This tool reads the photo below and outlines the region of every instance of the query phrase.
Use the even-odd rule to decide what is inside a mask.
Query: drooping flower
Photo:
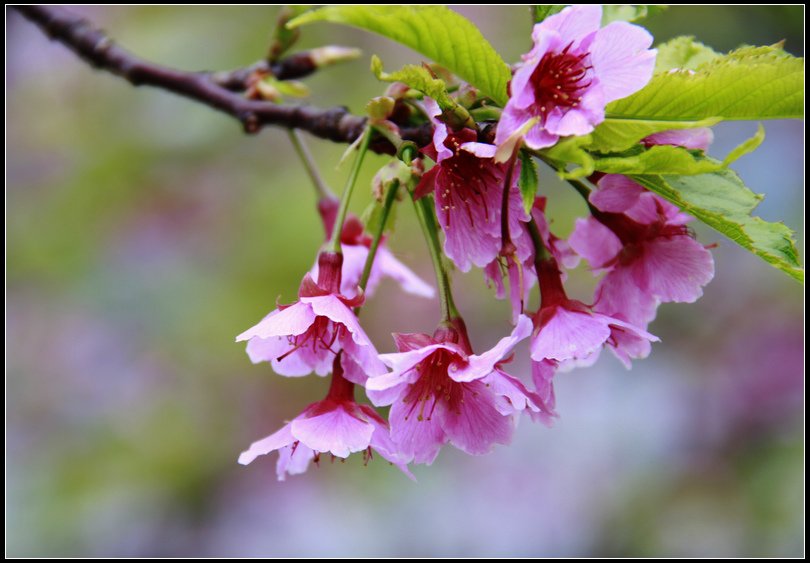
[[[714,276],[714,266],[711,254],[705,247],[696,241],[684,224],[692,219],[673,205],[621,175],[605,175],[598,183],[598,187],[589,198],[596,211],[590,218],[577,220],[575,229],[569,240],[572,247],[587,260],[594,270],[608,272],[597,287],[597,302],[602,309],[608,308],[637,323],[649,322],[655,315],[656,302],[695,302],[702,294],[702,289]]]
[[[531,321],[522,315],[511,335],[500,340],[494,348],[480,355],[472,353],[463,323],[458,318],[452,327],[440,327],[432,337],[426,334],[394,334],[399,353],[381,355],[381,359],[393,369],[389,374],[369,378],[365,387],[370,398],[377,405],[392,405],[390,411],[391,437],[405,460],[431,464],[444,444],[449,443],[472,455],[486,454],[495,443],[507,444],[511,439],[514,426],[514,415],[522,410],[539,411],[543,408],[532,393],[517,379],[505,373],[501,367],[504,359],[514,346],[531,333]]]
[[[568,298],[562,284],[561,274],[556,260],[552,257],[537,262],[537,273],[541,290],[541,306],[533,317],[534,329],[531,345],[531,358],[537,362],[550,361],[565,365],[588,365],[594,361],[604,345],[612,346],[616,343],[611,337],[615,330],[621,330],[648,341],[658,341],[657,337],[634,325],[616,317],[597,312],[582,302]]]
[[[238,461],[243,465],[249,464],[259,456],[278,451],[277,472],[278,479],[283,481],[287,474],[299,474],[305,472],[311,460],[318,462],[321,454],[328,453],[335,457],[346,458],[352,453],[362,452],[367,463],[373,456],[374,451],[396,466],[412,479],[412,475],[398,453],[390,437],[388,424],[372,407],[356,403],[354,397],[354,384],[343,377],[341,361],[336,357],[330,388],[326,399],[308,405],[304,411],[275,433],[251,444],[249,448],[241,454]]]
[[[371,237],[364,232],[364,228],[360,220],[350,214],[346,219],[341,234],[341,247],[344,258],[342,269],[340,294],[349,297],[357,295],[359,284],[372,241]],[[404,291],[421,297],[432,298],[435,293],[434,289],[400,261],[394,255],[387,247],[384,237],[379,244],[365,290],[365,295],[372,296],[383,277],[389,277],[400,284]],[[319,202],[319,208],[324,224],[327,239],[330,238],[339,202],[336,200],[324,199]],[[312,279],[318,279],[318,266],[317,261],[311,271]]]
[[[534,124],[524,135],[525,144],[534,149],[553,146],[560,137],[590,133],[605,118],[605,106],[610,102],[633,94],[648,84],[654,69],[656,51],[649,48],[653,37],[641,27],[625,22],[612,22],[600,30],[602,11],[599,5],[580,5],[569,7],[535,25],[532,35],[534,45],[531,51],[523,56],[524,62],[516,71],[511,82],[511,96],[503,112],[496,134],[496,144],[500,146],[534,119]]]
[[[248,341],[247,352],[253,364],[269,360],[277,374],[288,376],[301,376],[314,372],[322,376],[328,374],[335,355],[343,349],[343,366],[347,377],[359,384],[364,383],[366,375],[385,373],[385,368],[378,358],[374,347],[351,308],[363,303],[363,295],[347,298],[339,293],[341,274],[342,254],[322,251],[319,258],[319,275],[317,284],[308,273],[299,288],[299,300],[290,305],[281,305],[256,325],[238,336],[237,341]]]
[[[518,316],[524,312],[524,304],[528,301],[536,280],[536,273],[534,267],[535,250],[529,233],[527,223],[521,223],[520,227],[523,234],[514,245],[515,251],[512,255],[501,255],[484,269],[484,275],[488,285],[496,287],[496,298],[503,299],[507,295],[504,279],[509,281],[509,298],[512,305],[513,323],[517,322]],[[570,247],[567,242],[551,233],[545,215],[546,197],[537,196],[530,214],[544,243],[558,262],[566,268],[575,268],[579,262],[579,257]]]
[[[458,131],[450,131],[447,126],[436,118],[442,113],[437,103],[429,98],[425,98],[425,107],[433,119],[434,130],[432,144],[422,150],[438,164],[424,174],[415,191],[416,198],[434,192],[437,218],[445,236],[444,251],[462,272],[468,272],[473,265],[484,268],[498,256],[502,248],[502,235],[501,214],[503,190],[506,179],[507,165],[494,163],[495,147],[477,142],[477,134],[471,129],[465,128]],[[529,219],[522,206],[517,180],[519,176],[516,169],[509,194],[509,231],[515,245],[522,234],[521,222]]]

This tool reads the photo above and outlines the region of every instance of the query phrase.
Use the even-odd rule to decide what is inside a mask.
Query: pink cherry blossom
[[[436,118],[442,113],[437,103],[429,98],[425,98],[425,107],[433,119],[434,131],[432,144],[422,150],[438,164],[423,175],[415,193],[418,198],[430,193],[434,193],[437,218],[445,236],[444,251],[461,271],[468,272],[473,265],[483,268],[497,258],[502,248],[501,212],[503,191],[506,178],[507,164],[496,164],[493,158],[495,147],[477,142],[477,134],[470,128],[451,132],[447,126]],[[515,245],[522,235],[521,222],[529,219],[523,208],[517,182],[519,175],[516,170],[509,195],[509,231]]]
[[[649,48],[653,37],[641,27],[624,22],[613,22],[600,30],[602,11],[599,5],[579,5],[569,7],[535,25],[532,35],[534,45],[531,51],[523,56],[524,62],[514,75],[511,84],[511,96],[503,112],[496,134],[496,144],[500,146],[532,120],[537,121],[524,135],[525,144],[534,149],[552,146],[560,137],[587,134],[604,120],[606,104],[633,94],[648,84],[654,69],[656,51]]]
[[[562,285],[561,275],[555,258],[551,257],[538,263],[537,267],[541,293],[541,305],[533,319],[535,327],[531,343],[531,357],[535,362],[552,361],[558,364],[577,365],[589,365],[594,361],[604,345],[611,346],[615,344],[611,337],[615,330],[621,330],[648,341],[657,341],[658,338],[642,329],[617,317],[597,312],[582,302],[568,298]]]
[[[342,255],[334,253],[322,252],[319,259],[320,265],[318,284],[307,273],[299,290],[299,300],[291,305],[280,306],[256,325],[238,336],[237,341],[248,341],[247,352],[253,363],[269,361],[278,374],[288,376],[301,376],[314,372],[321,376],[328,375],[334,356],[343,349],[343,365],[347,377],[362,385],[366,375],[385,373],[385,368],[378,358],[374,347],[351,308],[363,303],[363,296],[348,298],[339,293]]]
[[[392,405],[389,416],[392,438],[405,460],[431,464],[444,444],[448,442],[469,454],[478,455],[489,452],[495,443],[507,444],[511,439],[515,414],[523,410],[538,411],[542,409],[532,393],[517,379],[505,373],[501,367],[504,359],[515,345],[531,333],[531,321],[522,315],[511,335],[500,340],[494,348],[480,355],[472,354],[463,323],[458,319],[453,327],[441,327],[432,337],[426,334],[397,334],[395,340],[399,353],[385,354],[380,358],[394,370],[387,374],[368,378],[366,388],[370,399],[377,405]]]
[[[340,293],[345,296],[350,297],[357,295],[359,284],[372,241],[371,237],[364,232],[363,224],[350,213],[344,224],[341,234],[341,243],[343,258]],[[400,284],[403,290],[411,294],[432,299],[435,293],[434,289],[400,261],[394,255],[387,247],[384,237],[378,247],[365,290],[365,295],[371,297],[384,277],[389,277]],[[339,204],[338,200],[325,198],[319,201],[318,208],[323,220],[327,239],[330,237]],[[310,272],[314,280],[318,278],[318,266],[317,261]]]
[[[323,400],[310,404],[304,411],[275,433],[251,444],[239,457],[239,464],[247,465],[260,456],[278,450],[277,473],[278,479],[283,481],[287,474],[299,474],[305,472],[310,461],[318,462],[321,454],[328,453],[335,457],[346,458],[352,453],[362,451],[366,461],[371,460],[374,451],[398,467],[408,476],[414,478],[397,452],[389,434],[388,424],[372,407],[356,403],[354,399],[354,384],[343,377],[340,360],[336,359],[334,363],[335,370],[327,397]]]
[[[607,271],[597,290],[597,302],[605,301],[615,313],[621,313],[635,322],[649,322],[654,316],[655,307],[650,305],[651,298],[663,302],[695,302],[702,294],[702,287],[710,281],[715,273],[712,255],[704,246],[697,242],[684,225],[691,217],[682,213],[673,205],[623,176],[606,174],[598,183],[598,187],[589,198],[596,210],[590,218],[577,220],[574,232],[569,240],[572,247],[587,260],[595,271]]]

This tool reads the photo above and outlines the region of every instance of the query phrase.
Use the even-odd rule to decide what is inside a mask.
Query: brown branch
[[[25,17],[34,23],[52,39],[62,43],[91,65],[126,79],[134,86],[145,85],[163,89],[207,105],[239,120],[247,133],[255,133],[265,126],[271,125],[304,130],[316,136],[337,142],[350,143],[359,137],[366,125],[366,118],[353,115],[344,106],[325,109],[307,105],[286,105],[248,99],[237,91],[243,89],[251,71],[266,69],[280,74],[279,79],[306,75],[305,69],[296,55],[270,65],[264,61],[246,68],[222,73],[181,71],[151,63],[132,54],[117,45],[102,31],[86,20],[57,6],[14,6]],[[430,140],[430,125],[418,127],[402,127],[401,136],[424,147]],[[393,153],[394,149],[388,141],[378,137],[372,144],[372,149],[381,152]]]

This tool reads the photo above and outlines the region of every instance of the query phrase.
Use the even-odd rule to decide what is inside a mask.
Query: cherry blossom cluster
[[[601,27],[599,6],[572,6],[534,26],[533,47],[513,73],[509,98],[497,126],[493,144],[480,143],[476,129],[448,125],[438,102],[426,97],[420,107],[433,126],[432,143],[419,149],[405,183],[424,228],[429,249],[445,256],[463,273],[479,267],[498,298],[510,298],[513,329],[488,350],[474,351],[462,316],[453,302],[449,279],[441,260],[434,260],[442,318],[431,333],[393,334],[396,352],[380,354],[356,315],[383,277],[393,278],[409,293],[432,299],[435,290],[399,261],[358,219],[345,213],[345,202],[325,197],[318,203],[328,242],[303,280],[295,303],[280,306],[236,339],[245,342],[252,363],[268,362],[280,376],[330,375],[331,383],[325,398],[310,405],[277,432],[252,444],[238,459],[246,465],[259,456],[278,451],[277,477],[300,473],[325,454],[342,458],[359,451],[368,460],[377,454],[412,477],[407,464],[430,464],[447,443],[471,455],[487,454],[495,444],[509,444],[520,413],[549,425],[556,416],[553,380],[558,371],[592,364],[606,347],[625,365],[647,356],[657,338],[647,330],[662,302],[694,302],[715,273],[711,255],[687,227],[691,217],[623,175],[593,175],[586,195],[589,216],[578,219],[568,240],[555,236],[545,215],[546,198],[540,196],[526,209],[518,183],[521,164],[518,151],[551,147],[563,137],[586,135],[605,119],[605,105],[642,89],[652,76],[656,53],[644,28],[621,21]],[[570,298],[565,289],[566,271],[583,261],[599,279],[591,304]],[[646,138],[642,143],[675,145],[704,151],[713,138],[710,129],[665,132]],[[521,349],[531,357],[530,374],[507,373],[507,363]],[[354,388],[361,387],[374,407],[390,406],[386,420],[373,406],[358,402]],[[526,310],[532,291],[539,291],[539,308]],[[436,163],[422,175],[420,165],[426,158]]]

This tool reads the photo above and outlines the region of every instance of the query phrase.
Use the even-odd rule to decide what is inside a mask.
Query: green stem
[[[290,140],[302,162],[317,192],[319,199],[329,199],[335,196],[320,176],[317,166],[298,129],[289,129],[288,132]]]
[[[438,233],[438,229],[429,198],[425,197],[415,201],[411,192],[412,198],[417,216],[428,246],[436,276],[441,306],[442,322],[449,322],[453,319],[460,317],[453,300],[450,286],[449,277],[444,267]]]
[[[570,179],[566,181],[588,202],[591,189],[587,185],[582,182],[574,179]]]
[[[532,218],[527,224],[529,233],[535,249],[535,263],[551,258],[551,254],[547,249],[534,219]]]
[[[341,253],[341,245],[340,241],[344,223],[347,213],[354,186],[356,182],[365,154],[368,149],[371,136],[371,130],[367,127],[363,132],[358,151],[340,201],[340,205],[330,241],[326,244],[326,250],[337,253]]]
[[[369,251],[359,283],[360,288],[365,291],[379,244],[380,244],[393,203],[395,201],[398,189],[400,184],[398,180],[394,180],[387,188],[384,198],[382,210],[382,215],[380,219],[378,228],[373,235],[372,243],[369,248]]]

